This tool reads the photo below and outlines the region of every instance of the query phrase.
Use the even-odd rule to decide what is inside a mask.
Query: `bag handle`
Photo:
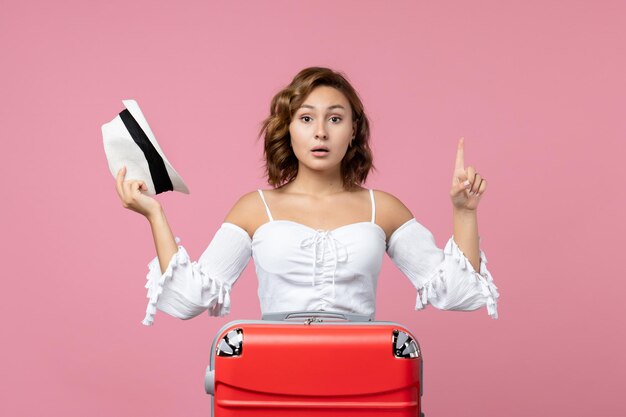
[[[262,320],[275,321],[283,321],[295,318],[305,319],[314,318],[325,318],[342,319],[347,321],[364,322],[372,321],[371,316],[363,314],[339,312],[327,311],[295,311],[293,312],[281,312],[267,313],[262,315]]]

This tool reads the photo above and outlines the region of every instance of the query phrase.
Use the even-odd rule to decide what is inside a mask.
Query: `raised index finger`
[[[464,139],[463,137],[459,140],[458,144],[456,156],[455,166],[455,170],[464,170]]]

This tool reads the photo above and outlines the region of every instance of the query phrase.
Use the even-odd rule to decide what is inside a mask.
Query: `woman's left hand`
[[[464,138],[461,138],[458,143],[455,165],[450,196],[455,209],[466,210],[473,211],[477,209],[480,199],[484,193],[487,185],[486,180],[477,173],[475,168],[470,166],[465,169],[464,164]]]

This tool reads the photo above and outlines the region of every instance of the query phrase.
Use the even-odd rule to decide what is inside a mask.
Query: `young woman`
[[[443,250],[437,247],[432,234],[416,220],[407,207],[391,194],[362,187],[372,166],[368,121],[357,93],[343,75],[328,68],[312,67],[303,70],[272,99],[270,116],[264,122],[260,133],[265,139],[266,174],[272,189],[249,192],[238,200],[198,261],[191,261],[186,251],[175,239],[159,202],[141,192],[147,188],[143,181],[124,180],[125,167],[118,172],[116,186],[124,207],[144,215],[151,224],[157,255],[150,263],[147,283],[149,303],[143,324],[151,326],[157,309],[182,319],[192,318],[206,310],[215,317],[229,313],[231,289],[252,256],[257,272],[262,313],[311,310],[350,312],[374,316],[377,279],[385,251],[417,289],[416,310],[429,303],[440,309],[473,310],[485,305],[490,316],[497,318],[496,301],[499,295],[487,268],[484,253],[480,250],[477,226],[477,208],[487,182],[471,167],[464,168],[463,139],[459,141],[450,195],[453,206],[454,233]]]

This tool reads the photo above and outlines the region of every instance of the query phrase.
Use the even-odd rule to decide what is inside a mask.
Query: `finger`
[[[478,191],[482,177],[481,178],[480,174],[476,173],[472,182],[472,185],[470,189],[469,188],[470,194],[476,194],[477,190]]]
[[[471,185],[471,182],[468,181],[468,178],[466,173],[463,169],[463,171],[459,171],[454,173],[453,177],[452,184],[453,187],[457,187],[459,186],[464,187],[467,185]]]
[[[463,186],[471,185],[471,178],[470,178],[466,169],[456,169],[455,167],[455,172],[453,176],[453,181],[452,186],[456,186],[460,184]]]
[[[132,196],[132,187],[131,187],[135,180],[125,180],[123,184],[123,189],[125,198],[125,202],[127,199],[129,203]]]
[[[479,188],[478,189],[478,194],[481,195],[485,192],[487,183],[485,179],[483,178],[481,178],[481,183]]]
[[[460,194],[463,193],[466,197],[469,193],[469,187],[471,187],[473,185],[467,181],[464,182],[468,183],[466,186],[465,183],[463,183],[459,184],[456,189],[456,194]]]
[[[476,170],[474,167],[470,166],[468,166],[465,171],[467,180],[468,180],[470,184],[470,188],[468,188],[468,192],[473,184],[475,179],[476,172]]]
[[[142,191],[147,190],[147,187],[143,181],[138,181],[137,183],[133,185],[133,189],[135,192],[135,190],[141,193]]]
[[[147,189],[147,187],[143,181],[138,181],[135,185],[134,183],[133,190],[134,191],[136,198],[139,194],[143,195],[145,190]]]
[[[119,196],[119,197],[123,199],[123,183],[126,172],[126,167],[124,166],[119,170],[118,171],[116,177],[116,190]]]
[[[455,170],[464,170],[464,138],[462,137],[459,141],[457,146],[457,150],[455,164]]]
[[[483,182],[484,184],[484,180],[481,176],[480,180],[475,181],[477,182],[476,190],[473,195],[478,196],[480,194],[480,190],[482,186]]]
[[[453,186],[451,193],[451,196],[455,196],[461,193],[463,193],[467,192],[468,188],[471,184],[470,183],[466,181],[468,184],[466,187],[465,182],[461,182],[457,181]]]

